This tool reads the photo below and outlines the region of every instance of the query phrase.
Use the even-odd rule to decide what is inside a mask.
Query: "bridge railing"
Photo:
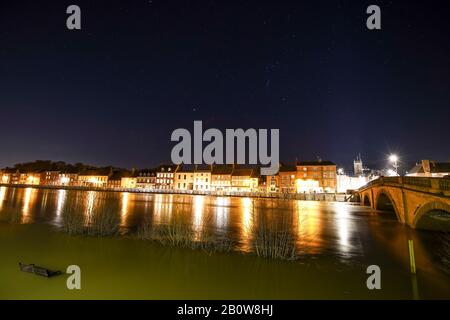
[[[382,177],[382,182],[385,183],[393,183],[400,184],[401,182],[401,177]]]
[[[439,186],[441,190],[446,191],[450,191],[450,179],[441,179],[439,182]]]
[[[431,188],[432,186],[431,181],[429,178],[411,177],[403,177],[403,183],[406,185],[411,185],[426,188]]]

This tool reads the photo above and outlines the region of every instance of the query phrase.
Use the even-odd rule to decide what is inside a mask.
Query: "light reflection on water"
[[[193,210],[194,212],[192,225],[195,233],[196,240],[200,239],[203,227],[203,226],[206,221],[203,221],[203,218],[205,197],[197,195],[198,196],[194,196]]]
[[[31,220],[30,213],[30,205],[34,204],[34,201],[36,197],[36,194],[37,190],[32,188],[26,188],[25,190],[25,194],[23,198],[22,215],[22,223],[27,223]]]
[[[219,197],[215,199],[216,209],[216,225],[218,229],[218,231],[223,231],[224,229],[225,231],[228,226],[228,217],[230,213],[230,207],[229,209],[230,202],[230,198],[224,197]]]
[[[242,211],[242,217],[240,225],[241,227],[241,231],[240,240],[242,244],[242,250],[247,251],[250,249],[251,233],[252,226],[255,221],[255,217],[253,213],[254,209],[254,202],[249,198],[241,198],[241,202],[240,206]]]
[[[343,252],[348,252],[350,248],[350,244],[349,240],[350,234],[349,235],[351,225],[351,221],[348,210],[345,209],[345,204],[341,203],[337,203],[333,205],[335,205],[336,211],[336,218],[338,234],[339,238],[338,242],[340,246],[340,250]]]
[[[294,226],[297,230],[297,243],[298,247],[305,252],[311,254],[318,254],[320,251],[321,243],[320,239],[321,235],[322,221],[319,217],[320,213],[320,202],[306,202],[296,201],[295,206],[296,210],[293,216]]]
[[[124,193],[121,193],[121,199],[120,212],[121,220],[120,224],[122,225],[126,225],[127,223],[127,218],[131,209],[132,212],[133,208],[133,203],[134,202],[130,201],[130,193],[126,192],[122,192]]]
[[[173,208],[173,195],[169,195],[155,194],[154,197],[154,206],[153,219],[154,223],[159,224],[164,224],[169,223]],[[137,196],[134,193],[133,196]]]
[[[418,261],[427,264],[426,268],[435,269],[426,242],[422,241],[422,236],[428,236],[406,228],[396,222],[395,216],[383,216],[371,209],[345,203],[330,203],[306,201],[219,197],[191,196],[160,194],[111,193],[89,191],[48,190],[29,188],[16,188],[0,187],[0,220],[8,215],[15,214],[19,217],[15,221],[21,223],[49,223],[57,226],[61,226],[64,208],[70,204],[75,204],[86,217],[90,217],[106,203],[117,203],[112,207],[120,217],[120,227],[125,232],[135,232],[138,227],[149,216],[153,224],[168,224],[175,218],[181,218],[190,225],[196,239],[200,239],[203,233],[207,229],[233,240],[237,245],[238,250],[249,251],[255,229],[260,223],[261,214],[267,217],[267,228],[280,222],[287,222],[300,255],[327,255],[342,260],[358,261],[365,258],[368,252],[376,252],[382,247],[401,260],[407,260],[407,252],[404,248],[407,238],[413,237],[417,240]]]
[[[1,187],[0,188],[0,210],[1,210],[3,206],[3,202],[5,198],[7,188],[3,186]]]
[[[56,214],[59,218],[61,216],[62,210],[65,203],[66,198],[67,194],[67,191],[65,190],[58,190],[57,203]]]

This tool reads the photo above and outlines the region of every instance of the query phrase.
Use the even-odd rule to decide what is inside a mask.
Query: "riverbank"
[[[383,290],[368,290],[366,286],[366,267],[357,263],[347,264],[321,257],[298,261],[273,261],[242,254],[230,253],[209,255],[199,251],[161,246],[157,244],[131,238],[89,237],[72,236],[59,232],[48,226],[32,224],[20,225],[0,223],[0,299],[400,299],[412,299],[410,278],[401,265],[392,264],[383,268]],[[67,274],[50,279],[37,276],[19,271],[18,262],[33,263],[53,269],[65,271],[67,266],[75,264],[81,267],[81,290],[68,290],[66,286]]]
[[[288,193],[266,192],[237,192],[215,191],[182,190],[152,189],[124,188],[102,188],[78,186],[61,186],[39,185],[13,184],[0,184],[0,187],[21,188],[51,189],[56,190],[73,190],[88,191],[111,192],[125,192],[132,193],[155,194],[193,195],[197,195],[217,197],[239,197],[269,199],[301,200],[310,201],[323,201],[346,202],[350,196],[343,193]]]

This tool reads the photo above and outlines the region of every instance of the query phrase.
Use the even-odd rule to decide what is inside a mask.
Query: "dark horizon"
[[[450,55],[448,1],[436,1],[426,6],[410,1],[376,1],[382,11],[382,30],[370,31],[365,27],[367,2],[343,1],[251,1],[244,3],[217,1],[191,2],[154,1],[76,1],[82,12],[82,29],[74,32],[66,29],[66,8],[73,2],[33,1],[0,2],[0,103],[2,122],[0,126],[1,168],[39,159],[129,168],[153,167],[170,161],[170,135],[175,128],[192,129],[194,120],[202,120],[206,128],[280,128],[280,160],[286,162],[321,159],[335,162],[339,167],[352,168],[352,160],[360,153],[365,165],[385,167],[389,153],[397,153],[405,166],[423,159],[450,161],[449,103],[450,99]]]

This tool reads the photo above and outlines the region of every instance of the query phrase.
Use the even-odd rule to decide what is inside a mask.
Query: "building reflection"
[[[321,250],[322,244],[321,242],[322,224],[320,203],[316,202],[307,202],[299,200],[295,202],[295,212],[293,222],[297,229],[297,246],[300,251],[312,254],[318,254]]]
[[[219,229],[225,230],[227,228],[228,224],[228,219],[230,211],[229,205],[230,203],[230,198],[224,197],[219,197],[215,199],[215,209],[216,227]]]
[[[122,193],[121,194],[121,214],[122,218],[126,217],[128,214],[129,198],[129,194],[128,192],[124,192]]]
[[[47,204],[48,196],[49,193],[48,190],[46,190],[43,192],[42,199],[40,202],[41,204],[41,212],[45,212],[47,208]]]
[[[351,218],[349,212],[349,208],[347,204],[341,203],[334,203],[335,211],[335,219],[337,230],[337,235],[339,250],[344,253],[350,251],[351,244],[350,243],[350,230]]]
[[[196,240],[200,239],[203,229],[204,225],[203,217],[205,197],[204,196],[196,195],[198,196],[194,196],[193,209],[193,224],[192,222],[194,232],[195,234],[195,238]]]
[[[30,215],[30,208],[34,203],[36,195],[36,189],[30,188],[26,188],[23,200],[22,213],[22,223],[26,223],[30,222],[31,218]]]
[[[96,197],[96,192],[94,191],[88,191],[87,193],[85,209],[85,215],[88,217],[92,217],[94,209]]]
[[[173,195],[168,195],[156,194],[154,198],[154,211],[153,215],[154,221],[155,224],[168,223],[172,214],[173,204]]]
[[[242,249],[245,251],[249,251],[251,247],[252,233],[252,229],[255,221],[256,215],[254,211],[254,205],[252,199],[248,198],[242,198],[240,207],[242,211],[241,212],[241,226],[240,230],[241,232],[240,236],[242,245]]]
[[[57,217],[60,217],[66,200],[67,195],[67,191],[63,189],[59,190],[58,191],[57,200],[56,213]]]
[[[130,212],[133,212],[134,207],[133,203],[134,197],[135,196],[127,192],[123,192],[122,194],[121,192],[121,206],[120,210],[121,218],[121,225],[124,226],[126,225],[126,221],[129,216],[130,216]]]
[[[4,200],[5,200],[6,192],[6,187],[2,186],[1,188],[0,186],[0,210],[2,209]]]

